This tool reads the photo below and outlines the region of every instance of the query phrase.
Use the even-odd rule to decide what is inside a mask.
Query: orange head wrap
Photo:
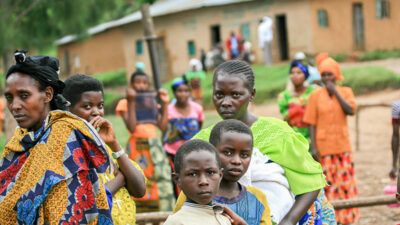
[[[316,56],[315,61],[318,67],[321,63],[321,62],[329,57],[329,54],[327,52],[323,52],[321,53],[320,53]]]
[[[337,81],[343,80],[343,76],[341,72],[339,64],[333,59],[329,57],[328,57],[319,64],[318,69],[321,75],[324,72],[329,72],[333,73],[336,78]]]

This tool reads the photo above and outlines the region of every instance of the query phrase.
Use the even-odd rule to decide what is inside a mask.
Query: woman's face
[[[70,108],[70,112],[84,119],[89,122],[95,117],[98,116],[104,117],[104,106],[103,93],[100,91],[89,91],[87,92],[83,92],[79,100],[74,106]]]
[[[294,86],[298,86],[303,85],[303,84],[305,80],[305,74],[300,70],[301,69],[297,67],[293,67],[291,70],[291,77],[290,77],[292,82]]]
[[[4,94],[7,101],[7,106],[9,110],[18,124],[21,128],[25,128],[31,130],[35,130],[39,129],[42,125],[50,110],[50,102],[53,97],[53,90],[51,87],[47,87],[42,91],[39,90],[39,82],[27,75],[19,72],[11,74],[6,81],[5,92]]]
[[[226,119],[235,119],[242,120],[247,113],[247,110],[249,102],[252,101],[255,95],[255,89],[251,93],[247,86],[247,82],[242,79],[238,76],[229,76],[219,75],[216,79],[213,88],[213,102],[216,109],[221,118]]]
[[[336,79],[335,75],[331,72],[327,71],[325,71],[321,73],[321,79],[325,86],[326,85],[327,85],[328,82],[332,82],[335,83]]]
[[[187,103],[190,97],[190,89],[188,85],[184,84],[178,86],[175,91],[174,94],[178,103]]]

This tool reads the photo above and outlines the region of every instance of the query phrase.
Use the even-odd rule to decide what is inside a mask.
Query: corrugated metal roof
[[[230,4],[242,2],[253,1],[251,0],[166,0],[164,1],[157,2],[150,7],[150,14],[154,17],[166,15],[189,10],[205,7],[217,6]],[[93,35],[107,30],[113,28],[124,25],[141,20],[141,15],[140,11],[136,12],[122,18],[104,23],[98,25],[88,29],[88,34]],[[77,35],[69,35],[55,41],[55,45],[63,45],[74,41],[77,39]]]

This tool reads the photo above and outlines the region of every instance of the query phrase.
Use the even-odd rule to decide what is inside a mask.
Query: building
[[[258,46],[257,33],[257,27],[260,19],[265,16],[270,16],[274,21],[273,62],[288,60],[296,51],[303,51],[309,54],[314,54],[324,51],[334,54],[350,54],[355,51],[365,51],[400,48],[400,40],[398,36],[400,29],[400,0],[394,0],[216,0],[158,0],[150,9],[154,22],[157,35],[158,56],[161,62],[162,81],[183,73],[188,69],[188,63],[191,58],[199,58],[201,49],[209,50],[218,43],[223,43],[231,31],[239,33],[253,44],[253,49],[257,63],[262,61],[262,53]],[[132,72],[137,61],[145,62],[147,72],[150,71],[150,62],[142,28],[140,12],[136,12],[123,18],[96,26],[88,30],[89,37],[82,40],[73,35],[63,37],[56,42],[63,73],[68,74],[81,73],[92,74],[126,68],[128,74]]]

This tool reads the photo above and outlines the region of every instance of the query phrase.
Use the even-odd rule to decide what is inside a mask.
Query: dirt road
[[[382,195],[384,187],[392,182],[388,177],[388,173],[391,167],[391,152],[390,148],[391,132],[391,109],[386,107],[364,109],[360,114],[360,148],[358,151],[354,150],[355,142],[355,121],[354,117],[349,118],[349,124],[353,145],[356,174],[360,196],[369,196]],[[400,208],[393,209],[386,206],[376,206],[376,207],[361,208],[361,220],[356,224],[363,225],[391,225],[400,223]],[[357,97],[357,104],[377,103],[384,102],[391,103],[395,100],[400,99],[400,90],[398,91],[385,91],[368,95]],[[269,104],[260,106],[252,107],[252,110],[258,115],[280,117],[276,104]]]

